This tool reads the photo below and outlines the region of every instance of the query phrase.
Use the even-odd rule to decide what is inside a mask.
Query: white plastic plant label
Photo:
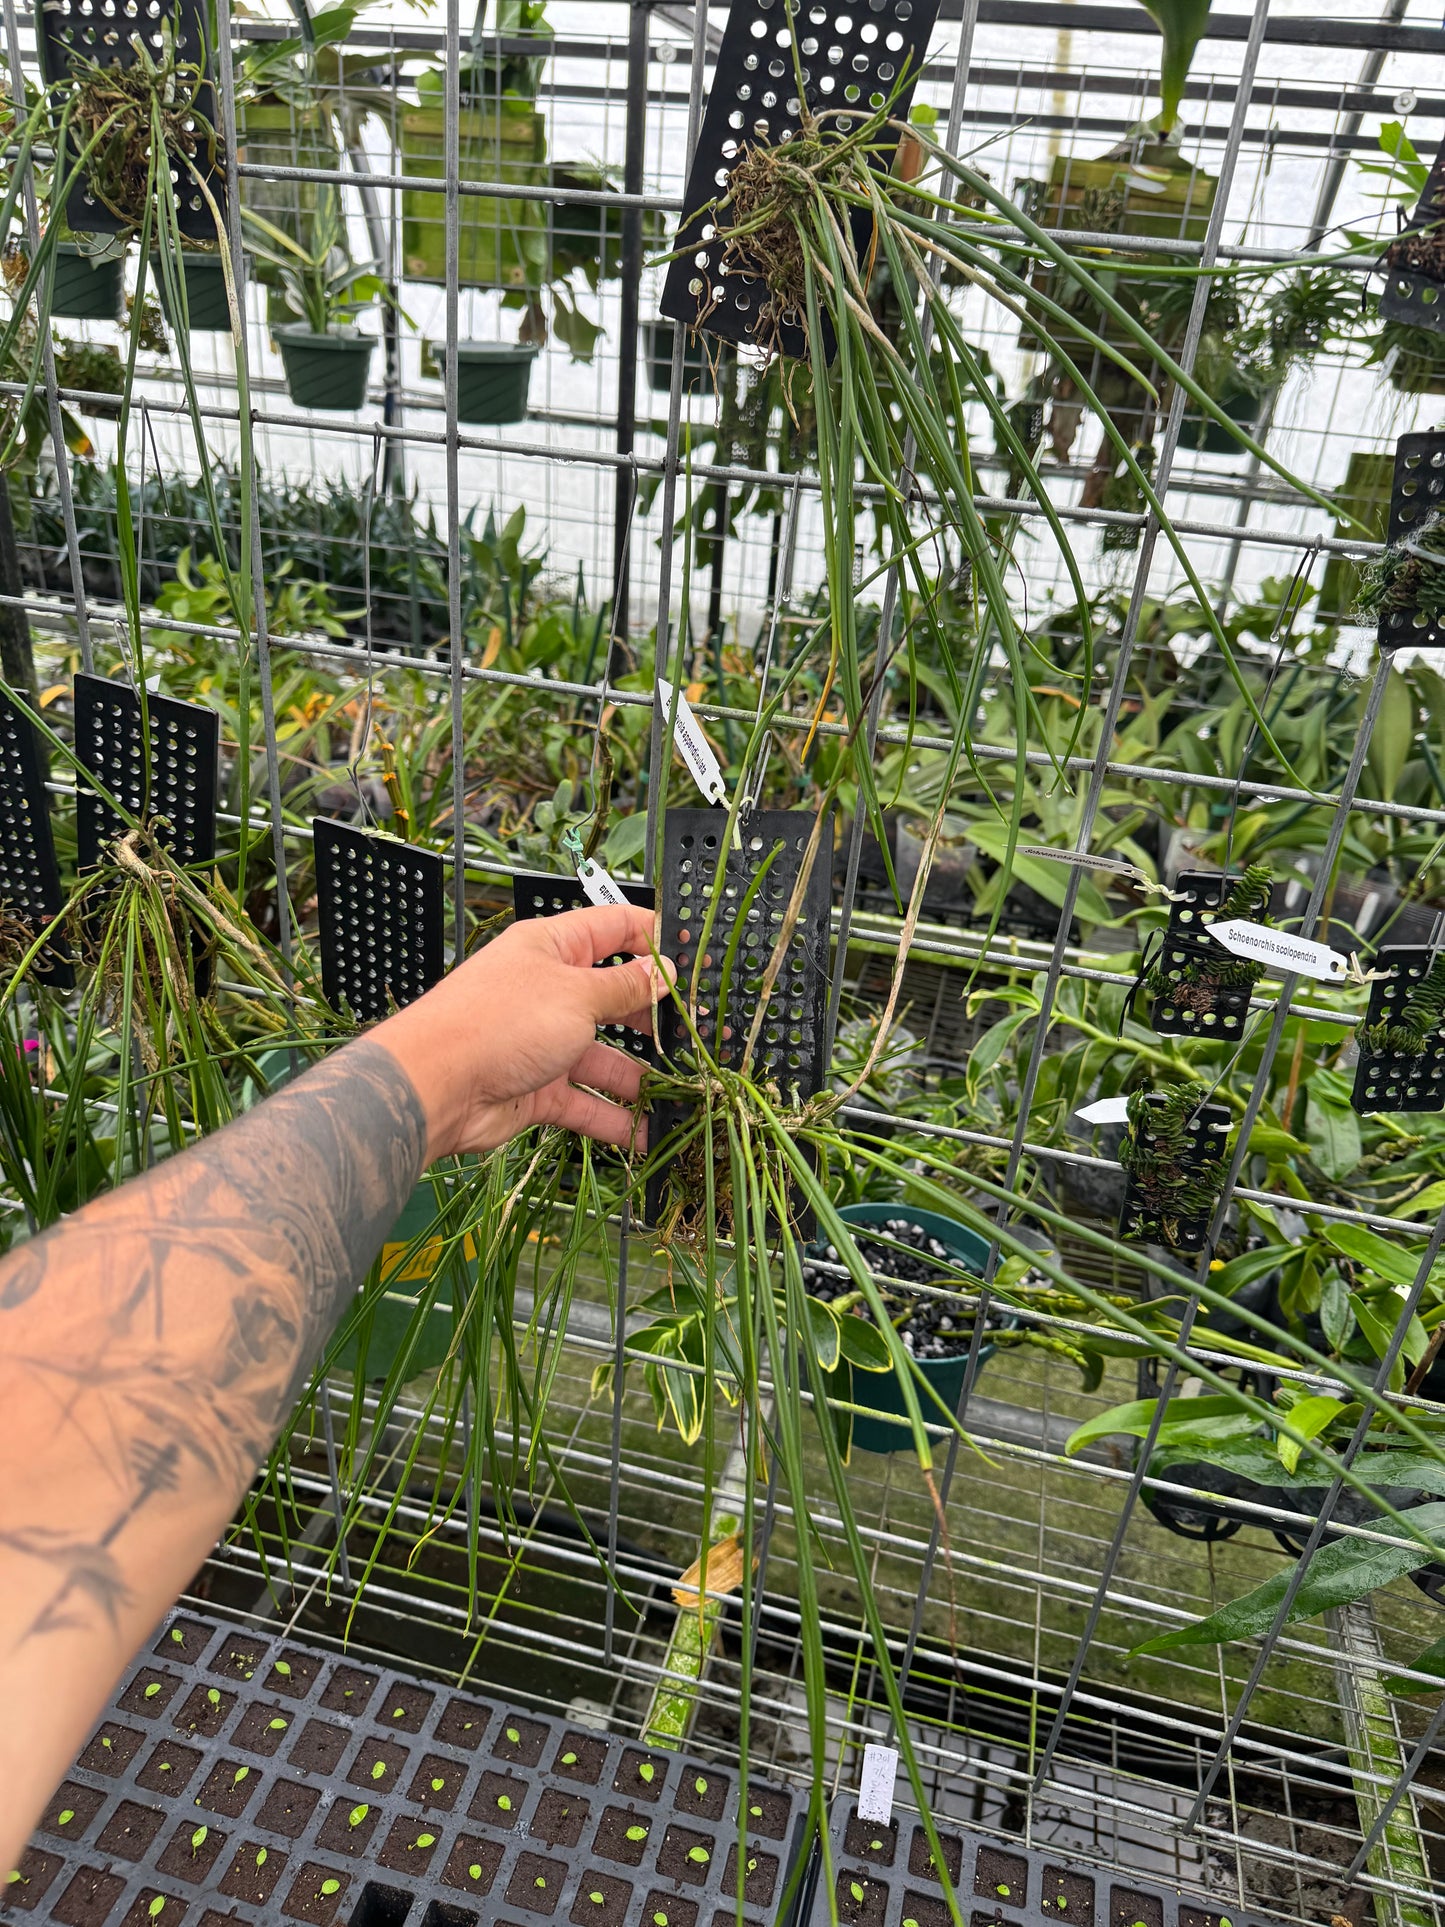
[[[1146,883],[1152,882],[1137,866],[1123,859],[1047,846],[1037,846],[1018,844],[1015,852],[1019,856],[1050,860],[1078,867],[1117,874]]]
[[[1208,926],[1208,934],[1234,955],[1293,974],[1300,974],[1322,981],[1344,981],[1349,973],[1349,960],[1324,943],[1248,920],[1216,921]]]
[[[718,761],[684,695],[679,691],[676,695],[676,715],[674,733],[674,746],[686,764],[700,792],[709,803],[718,804],[726,802],[726,788]],[[656,685],[658,701],[662,704],[664,715],[671,713],[674,697],[673,687],[666,679],[659,677]]]
[[[868,1743],[864,1749],[860,1787],[857,1805],[859,1818],[871,1824],[887,1826],[891,1819],[899,1755],[895,1748]]]
[[[1099,1099],[1078,1109],[1075,1114],[1082,1121],[1093,1124],[1126,1123],[1128,1119],[1128,1098],[1123,1096]]]
[[[593,859],[585,858],[577,865],[577,878],[590,903],[595,906],[624,905],[627,900],[620,886],[614,881],[606,870]]]

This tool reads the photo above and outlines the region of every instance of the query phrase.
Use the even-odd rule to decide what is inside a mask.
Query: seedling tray
[[[514,877],[514,914],[519,921],[548,916],[588,906],[589,900],[577,879],[544,875],[519,875]],[[633,1030],[622,1024],[599,1025],[598,1033],[605,1041],[651,1065],[657,1058],[651,1033]],[[630,905],[650,911],[654,908],[655,896],[650,886],[618,884]],[[603,960],[597,967],[602,968],[628,960],[623,955]]]
[[[146,737],[140,694],[127,683],[79,673],[74,684],[76,758],[131,816],[148,822],[158,840],[181,865],[204,864],[214,859],[220,716],[204,706],[148,692],[144,705],[149,727],[148,782]],[[102,795],[81,781],[77,796],[77,843],[80,869],[95,868],[107,847],[125,834],[128,824]]]
[[[1397,442],[1386,542],[1391,547],[1417,533],[1432,514],[1445,510],[1445,429],[1404,435]],[[1417,607],[1382,612],[1377,635],[1380,648],[1445,646],[1445,625],[1437,618],[1425,616]],[[1445,325],[1445,314],[1437,315],[1437,325]],[[1445,298],[1435,305],[1445,310]],[[1418,316],[1413,325],[1424,325]]]
[[[318,932],[324,995],[335,1010],[346,1008],[361,1022],[381,1018],[421,996],[444,975],[445,862],[440,854],[324,817],[312,819],[318,895]]]
[[[0,691],[0,918],[18,920],[34,936],[61,912],[63,896],[56,862],[45,785],[46,767],[36,733],[28,718]],[[33,967],[36,978],[57,988],[68,988],[74,983],[68,944],[62,933],[53,935]]]
[[[1269,1916],[1219,1903],[1217,1896],[1198,1895],[1133,1874],[1112,1873],[1063,1856],[1052,1849],[1031,1850],[950,1823],[937,1829],[947,1869],[967,1927],[1174,1927],[1274,1927]],[[924,1831],[912,1813],[897,1813],[886,1827],[858,1819],[856,1795],[843,1793],[832,1804],[830,1824],[838,1918],[843,1927],[951,1927],[951,1918]],[[812,1904],[810,1927],[829,1927],[829,1896],[820,1876]]]
[[[1423,1054],[1389,1051],[1360,1051],[1351,1101],[1355,1112],[1430,1112],[1445,1109],[1445,1029],[1436,1028]],[[1414,986],[1428,971],[1435,953],[1427,946],[1382,947],[1371,968],[1390,971],[1389,979],[1372,982],[1366,1018],[1367,1027],[1388,1021],[1399,1013]]]
[[[1158,968],[1176,988],[1171,995],[1156,995],[1151,1002],[1151,1024],[1160,1035],[1238,1038],[1248,1014],[1250,989],[1243,985],[1209,985],[1184,981],[1190,966],[1236,961],[1208,936],[1208,927],[1220,909],[1235,879],[1216,872],[1184,872],[1178,876]]]
[[[1119,1237],[1132,1241],[1166,1243],[1176,1250],[1192,1253],[1205,1251],[1214,1205],[1205,1210],[1171,1219],[1172,1231],[1155,1205],[1145,1196],[1132,1172],[1129,1176],[1119,1224]],[[1186,1170],[1201,1168],[1212,1158],[1221,1157],[1232,1120],[1227,1106],[1205,1102],[1199,1107],[1188,1128],[1188,1141],[1181,1162]],[[1139,1125],[1140,1143],[1150,1149],[1154,1141],[1146,1121]]]
[[[1384,264],[1385,281],[1379,304],[1381,318],[1422,329],[1445,333],[1445,243],[1441,239],[1438,224],[1445,219],[1445,146],[1436,153],[1409,226],[1388,248]]]
[[[627,1927],[728,1927],[735,1917],[736,1773],[312,1649],[178,1612],[126,1674],[99,1726],[48,1806],[14,1882],[0,1889],[0,1918],[83,1927],[275,1927],[290,1921],[340,1927]],[[750,1780],[745,1923],[770,1927],[802,1834],[803,1810],[793,1791]]]
[[[201,0],[123,0],[49,0],[36,12],[39,54],[46,81],[52,85],[72,75],[72,57],[78,54],[103,68],[118,66],[129,69],[139,63],[136,39],[143,41],[147,57],[160,63],[170,43],[177,63],[199,68],[207,77],[197,94],[196,106],[213,128],[220,122],[213,80],[206,8]],[[190,171],[178,159],[172,169],[178,226],[185,238],[215,243],[218,238],[215,218]],[[65,216],[73,233],[116,234],[129,229],[92,191],[88,179],[81,177],[67,195]],[[196,159],[218,208],[225,210],[225,177],[218,155],[211,165],[203,143]],[[69,160],[71,165],[78,152],[72,138]]]
[[[740,0],[729,8],[703,124],[691,166],[677,242],[660,304],[663,315],[741,344],[755,341],[765,295],[762,281],[746,274],[722,272],[722,246],[715,237],[715,203],[725,191],[729,173],[749,145],[780,146],[800,125],[791,31],[784,0]],[[861,118],[893,97],[892,115],[900,124],[907,120],[914,89],[911,81],[893,98],[900,76],[918,76],[938,10],[938,0],[862,0],[851,8],[799,4],[795,13],[806,102],[812,112],[842,110],[834,124],[846,133],[849,106],[857,106]],[[783,330],[783,351],[796,357],[805,351],[801,328]],[[870,233],[865,216],[854,215],[854,234],[861,253]]]
[[[678,964],[677,995],[687,1004],[697,975],[697,1035],[723,1066],[741,1062],[767,969],[803,866],[816,818],[808,811],[757,810],[740,820],[737,835],[727,849],[727,817],[720,809],[669,810],[665,827],[661,897],[660,952]],[[822,1090],[827,1073],[825,1044],[831,905],[831,823],[825,821],[785,961],[771,992],[753,1061],[754,1076],[776,1085],[783,1105],[791,1108]],[[663,1056],[676,1063],[692,1054],[692,1040],[677,1002],[668,997],[658,1006],[658,1034]],[[689,1107],[673,1102],[653,1105],[650,1141],[654,1146],[685,1121]],[[724,893],[699,967],[694,946],[705,926],[720,859],[724,868]],[[646,1209],[649,1222],[658,1222],[669,1181],[665,1172],[650,1182]],[[811,1235],[811,1217],[804,1212],[795,1220],[800,1236]],[[726,977],[727,990],[723,1038],[716,1033]]]

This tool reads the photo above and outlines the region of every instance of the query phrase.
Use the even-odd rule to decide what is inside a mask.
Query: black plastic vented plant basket
[[[768,968],[812,842],[817,819],[808,811],[757,810],[740,819],[737,836],[728,843],[726,813],[720,809],[670,810],[666,819],[660,901],[660,950],[678,964],[677,995],[687,1004],[695,997],[697,1034],[722,1065],[740,1065]],[[829,971],[832,839],[830,819],[822,825],[794,930],[767,1003],[752,1064],[753,1076],[775,1086],[782,1105],[792,1109],[822,1090],[827,1073],[825,1038]],[[663,1056],[682,1067],[692,1053],[691,1035],[675,1000],[665,999],[658,1007],[658,1035]],[[687,1106],[666,1101],[653,1106],[650,1143],[654,1147],[687,1120]],[[646,1211],[650,1222],[660,1222],[667,1208],[672,1174],[663,1171],[649,1183]],[[720,864],[724,889],[710,931],[706,920]],[[800,1235],[811,1235],[811,1216],[801,1212],[796,1221]]]
[[[1402,435],[1397,444],[1386,539],[1391,548],[1419,534],[1430,517],[1445,512],[1445,429]],[[1378,631],[1379,647],[1386,650],[1400,647],[1431,648],[1445,647],[1445,622],[1418,606],[1382,610]],[[1436,306],[1445,311],[1445,292]],[[1441,313],[1439,325],[1445,325],[1445,313]],[[1417,315],[1411,325],[1423,325]]]
[[[281,1927],[483,1927],[732,1927],[738,1866],[738,1772],[318,1651],[179,1612],[126,1674],[102,1720],[53,1798],[11,1884],[0,1889],[0,1918],[70,1927]],[[770,1927],[802,1840],[802,1806],[794,1791],[748,1779],[744,1927]]]
[[[53,843],[45,783],[47,768],[40,741],[29,719],[0,690],[0,916],[16,924],[32,939],[61,912],[63,898]],[[37,979],[58,988],[67,988],[74,982],[68,944],[62,932],[54,933],[32,967]]]
[[[1208,935],[1208,927],[1229,893],[1233,880],[1218,872],[1183,872],[1177,877],[1157,969],[1171,988],[1152,997],[1150,1022],[1158,1034],[1239,1039],[1248,1014],[1250,991],[1249,984],[1227,985],[1199,982],[1196,972],[1237,961]]]
[[[402,843],[396,838],[320,817],[313,820],[318,900],[318,932],[324,994],[335,1010],[347,1009],[360,1021],[379,1019],[419,997],[444,975],[445,863],[440,853]]]
[[[1199,1253],[1207,1247],[1214,1202],[1183,1210],[1172,1209],[1168,1201],[1149,1194],[1135,1172],[1129,1172],[1125,1198],[1119,1222],[1119,1238],[1131,1241],[1163,1243],[1180,1252]],[[1202,1176],[1208,1164],[1223,1157],[1232,1118],[1226,1105],[1202,1102],[1189,1121],[1186,1145],[1180,1160],[1184,1171]],[[1137,1128],[1137,1140],[1147,1149],[1156,1148],[1147,1113]],[[1149,1112],[1162,1100],[1156,1096],[1150,1098]]]
[[[1422,1052],[1360,1048],[1351,1102],[1356,1112],[1430,1112],[1445,1109],[1445,1027],[1438,1026],[1429,1034]],[[1384,946],[1372,962],[1372,970],[1390,974],[1372,983],[1363,1032],[1398,1019],[1407,998],[1431,967],[1436,953],[1426,946]]]
[[[554,915],[588,906],[589,900],[577,879],[559,876],[520,874],[513,877],[514,912],[518,921]],[[650,1064],[656,1061],[652,1033],[635,1030],[621,1024],[599,1025],[598,1035],[607,1042]],[[649,885],[620,884],[619,888],[633,907],[650,910],[654,908],[655,894]],[[627,960],[620,955],[603,961],[598,968]]]

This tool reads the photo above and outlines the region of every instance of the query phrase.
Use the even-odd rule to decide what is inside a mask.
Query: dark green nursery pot
[[[457,410],[459,422],[475,425],[496,425],[518,422],[526,417],[532,368],[539,350],[535,345],[473,341],[457,343]],[[434,349],[436,361],[444,373],[446,347],[439,345]]]
[[[219,253],[184,251],[180,257],[190,332],[230,332],[230,313],[227,299],[223,263]],[[158,256],[152,256],[150,275],[166,319],[175,329],[181,326],[181,316],[173,314]]]
[[[365,405],[370,363],[376,339],[362,334],[315,334],[301,326],[276,327],[275,336],[284,366],[288,395],[298,407],[336,412],[357,412]]]
[[[123,259],[119,257],[98,261],[74,242],[57,242],[51,261],[51,316],[64,319],[114,321],[120,318],[123,288]]]

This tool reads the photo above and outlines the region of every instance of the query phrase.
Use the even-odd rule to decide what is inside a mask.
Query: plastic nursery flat
[[[1183,982],[1189,964],[1235,960],[1208,937],[1208,926],[1218,912],[1235,879],[1216,872],[1182,872],[1173,886],[1179,901],[1172,901],[1158,966],[1176,988],[1168,995],[1155,996],[1151,1006],[1151,1024],[1158,1034],[1239,1038],[1248,1012],[1250,989],[1246,986],[1208,986]]]
[[[745,273],[723,273],[713,205],[724,193],[731,170],[750,145],[778,146],[790,139],[801,123],[791,26],[785,0],[738,0],[730,6],[683,205],[684,215],[660,305],[662,314],[739,343],[754,341],[764,305],[764,283]],[[847,133],[853,106],[862,118],[892,99],[891,115],[900,124],[907,120],[914,89],[911,82],[895,94],[900,76],[918,77],[938,10],[940,0],[859,0],[850,7],[798,4],[794,10],[805,100],[813,113],[828,112],[832,127]],[[782,346],[792,356],[803,353],[801,329],[783,329]],[[866,220],[854,220],[860,248],[866,236]]]
[[[418,998],[444,975],[445,863],[441,854],[322,817],[312,819],[318,892],[318,934],[324,993],[334,1009],[346,1005],[361,1022],[377,1018]]]
[[[39,739],[29,719],[0,690],[0,907],[35,933],[59,914],[64,902],[55,856],[45,783],[47,769]],[[35,974],[41,980],[61,989],[74,983],[67,942],[62,933],[52,938],[36,963]]]
[[[949,1876],[968,1927],[1154,1927],[1264,1927],[1268,1916],[1219,1909],[1210,1899],[1133,1875],[1110,1874],[1054,1853],[1004,1844],[965,1828],[942,1824],[937,1828]],[[951,1919],[923,1829],[911,1813],[897,1813],[886,1828],[858,1818],[856,1796],[846,1793],[833,1802],[830,1821],[838,1917],[844,1927],[951,1927]],[[829,1897],[820,1877],[815,1891],[810,1927],[828,1927]]]
[[[578,879],[559,876],[520,874],[513,877],[514,913],[518,921],[553,915],[587,906],[589,901]],[[649,1064],[655,1061],[656,1052],[651,1034],[634,1030],[620,1024],[599,1026],[598,1033],[604,1040]],[[649,909],[654,907],[654,893],[651,886],[619,884],[627,901],[635,907]],[[606,959],[598,967],[626,960],[620,957]]]
[[[1423,1054],[1388,1051],[1360,1051],[1351,1101],[1355,1112],[1425,1112],[1445,1109],[1445,1029],[1436,1028]],[[1372,982],[1365,1027],[1390,1020],[1397,1014],[1413,988],[1430,967],[1433,951],[1427,946],[1382,947],[1373,961],[1371,969],[1391,972],[1389,979]]]
[[[1388,544],[1393,546],[1421,530],[1430,515],[1445,511],[1445,429],[1403,435],[1397,443],[1387,533]],[[1391,610],[1380,615],[1378,641],[1380,648],[1445,646],[1445,625],[1417,607]],[[1445,312],[1445,296],[1435,305]]]
[[[738,1853],[736,1772],[370,1667],[287,1640],[264,1638],[194,1614],[176,1613],[124,1678],[106,1714],[47,1809],[14,1879],[0,1887],[0,1919],[84,1927],[275,1927],[287,1921],[326,1927],[602,1927],[733,1927]],[[748,1927],[770,1927],[802,1835],[802,1810],[795,1792],[749,1778],[743,1918]]]

